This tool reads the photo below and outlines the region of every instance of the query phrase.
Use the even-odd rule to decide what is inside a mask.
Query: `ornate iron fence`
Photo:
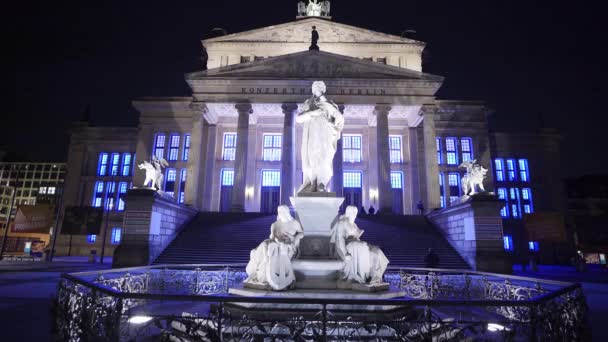
[[[246,275],[242,265],[161,265],[156,266],[88,273],[64,274],[58,286],[58,293],[54,305],[54,337],[60,341],[130,341],[154,339],[172,341],[324,341],[415,341],[502,340],[581,341],[590,337],[586,322],[586,302],[580,285],[551,281],[462,270],[390,269],[384,277],[391,287],[404,292],[406,296],[395,299],[353,299],[266,297],[246,297],[229,295],[227,289],[240,286]]]

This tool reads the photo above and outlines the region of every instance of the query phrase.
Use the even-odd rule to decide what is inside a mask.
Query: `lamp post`
[[[5,228],[3,237],[2,246],[0,250],[0,261],[3,257],[4,253],[6,249],[6,242],[7,244],[9,226],[15,200],[17,188],[17,184],[19,181],[19,177],[21,169],[21,165],[15,165],[13,164],[10,171],[9,176],[9,186],[10,184],[10,180],[12,177],[12,173],[15,168],[17,173],[15,182],[12,187],[12,191],[9,209],[7,213]]]
[[[115,196],[116,188],[114,180],[116,175],[116,171],[112,166],[111,173],[111,178],[110,187],[108,190],[108,196],[106,196],[106,203],[108,203],[108,207],[104,209],[106,209],[105,221],[104,230],[102,236],[102,246],[100,258],[100,264],[104,264],[105,247],[106,243],[108,226],[109,220],[109,215],[113,208],[113,202],[114,198],[112,197],[112,201],[110,201],[110,194],[109,190],[112,190],[111,196]]]

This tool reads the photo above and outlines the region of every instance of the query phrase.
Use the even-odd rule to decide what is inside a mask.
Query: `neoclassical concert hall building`
[[[112,234],[107,241],[110,250],[119,243],[126,194],[131,187],[141,187],[146,175],[136,164],[155,156],[168,160],[163,189],[177,203],[202,211],[275,212],[278,205],[287,204],[303,181],[300,160],[301,127],[295,121],[299,108],[311,95],[311,83],[317,79],[326,83],[327,98],[337,104],[344,116],[345,124],[334,161],[334,174],[329,190],[345,198],[345,204],[399,214],[418,214],[420,202],[426,214],[437,208],[447,208],[462,195],[460,182],[465,170],[458,167],[462,162],[474,159],[489,170],[485,183],[486,190],[495,192],[504,205],[501,214],[504,219],[516,223],[525,215],[537,211],[562,211],[559,166],[559,137],[551,130],[515,134],[495,132],[487,123],[492,111],[482,101],[453,101],[435,97],[445,78],[423,72],[421,55],[425,47],[424,42],[339,23],[323,17],[303,17],[291,22],[203,40],[208,57],[207,69],[186,74],[184,80],[191,88],[192,96],[141,98],[132,101],[139,114],[138,127],[93,127],[81,122],[72,128],[68,159],[64,205],[105,207]],[[91,236],[73,236],[70,253],[88,254]],[[319,35],[319,51],[309,50],[313,25]],[[68,237],[60,237],[59,253],[65,252]]]

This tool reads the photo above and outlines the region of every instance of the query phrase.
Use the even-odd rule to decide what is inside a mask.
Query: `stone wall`
[[[476,195],[461,203],[454,204],[450,207],[432,212],[428,216],[429,220],[437,226],[449,242],[473,269],[480,271],[511,273],[511,262],[503,247],[503,241],[502,220],[499,213],[500,203],[493,195]]]
[[[176,203],[172,197],[166,197],[152,190],[146,189],[133,189],[126,196],[126,207],[123,225],[123,236],[121,244],[114,252],[113,267],[125,267],[147,265],[153,262],[160,254],[173,240],[184,226],[193,219],[197,212],[196,210]]]

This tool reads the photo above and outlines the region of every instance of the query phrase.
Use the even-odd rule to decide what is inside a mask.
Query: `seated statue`
[[[303,236],[303,230],[299,222],[292,217],[287,206],[283,205],[277,208],[278,213],[276,222],[271,225],[271,232],[269,238],[265,240],[256,248],[251,251],[250,256],[250,260],[246,267],[248,277],[245,281],[245,284],[269,285],[273,290],[283,290],[291,286],[295,281],[295,276],[291,264],[291,260],[297,255],[300,242]]]
[[[341,216],[333,228],[330,243],[333,244],[334,251],[334,256],[344,261],[342,276],[342,281],[364,284],[378,284],[383,282],[383,275],[388,265],[389,261],[379,247],[371,245],[359,239],[364,231],[358,228],[355,222],[358,210],[355,206],[347,206],[345,214]]]

